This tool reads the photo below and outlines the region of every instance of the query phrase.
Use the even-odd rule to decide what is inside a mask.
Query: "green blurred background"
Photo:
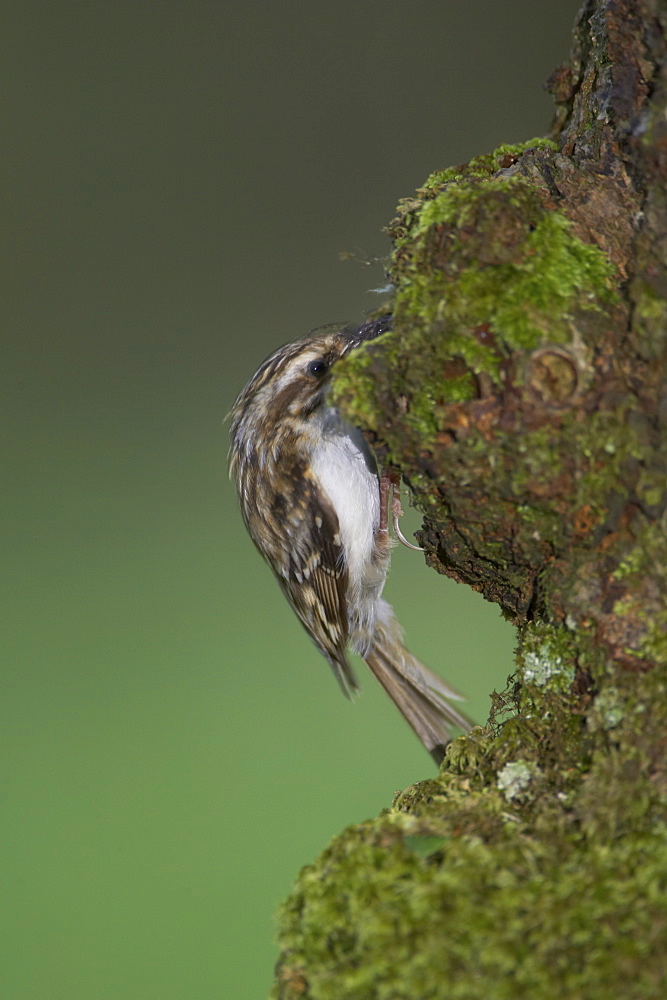
[[[266,995],[274,959],[273,912],[297,873],[343,826],[376,814],[399,788],[434,773],[430,760],[381,691],[365,675],[363,696],[347,704],[245,535],[225,471],[226,431],[221,422],[237,392],[268,351],[322,323],[359,320],[378,300],[367,290],[384,283],[380,266],[338,262],[340,251],[383,256],[389,247],[381,231],[395,208],[433,170],[548,130],[552,106],[540,83],[567,54],[575,2],[412,2],[264,3],[24,3],[2,14],[3,236],[2,434],[4,443],[2,740],[2,948],[0,996],[9,1000],[119,998],[256,998]],[[511,668],[512,633],[494,606],[426,569],[421,555],[399,549],[388,590],[414,651],[469,695],[469,708],[480,721]]]

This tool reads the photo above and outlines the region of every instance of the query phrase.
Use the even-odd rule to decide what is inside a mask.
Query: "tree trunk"
[[[519,632],[516,673],[508,690],[497,697],[490,724],[452,743],[438,777],[408,788],[381,817],[344,832],[299,879],[279,918],[281,953],[273,996],[282,1000],[540,998],[655,998],[666,995],[667,909],[666,753],[667,749],[666,457],[667,253],[667,4],[664,0],[587,0],[575,24],[572,57],[549,81],[558,106],[552,137],[501,149],[431,176],[391,224],[394,331],[349,358],[335,386],[349,418],[365,429],[383,460],[403,471],[425,516],[422,537],[429,565],[497,601]]]

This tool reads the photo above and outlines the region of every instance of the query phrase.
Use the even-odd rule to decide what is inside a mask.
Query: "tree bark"
[[[558,107],[551,137],[501,149],[437,174],[401,206],[392,226],[393,331],[350,357],[336,383],[336,396],[350,418],[365,429],[382,459],[402,470],[424,515],[422,538],[430,565],[497,602],[519,631],[516,676],[496,702],[489,725],[451,743],[439,776],[403,791],[384,815],[343,833],[313,865],[304,869],[279,918],[281,951],[273,997],[324,1000],[387,998],[650,998],[665,995],[667,940],[667,851],[665,754],[667,749],[667,540],[667,390],[667,3],[663,0],[587,0],[575,24],[572,57],[549,81]]]

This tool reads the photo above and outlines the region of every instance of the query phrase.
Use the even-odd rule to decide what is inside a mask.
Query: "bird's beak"
[[[351,342],[351,347],[357,347],[366,342],[376,338],[392,329],[392,318],[391,314],[386,314],[378,319],[368,320],[360,326],[355,328],[349,328],[345,331]]]

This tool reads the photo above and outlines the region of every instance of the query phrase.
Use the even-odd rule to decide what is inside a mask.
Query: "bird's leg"
[[[378,533],[383,536],[388,536],[388,518],[389,500],[392,489],[393,481],[391,477],[391,473],[388,467],[384,467],[381,473],[379,483],[380,502],[379,523]]]
[[[407,547],[416,551],[425,551],[420,547],[415,545],[407,540],[400,529],[399,520],[403,513],[400,497],[400,474],[390,467],[383,467],[380,478],[380,517],[379,532],[388,535],[388,527],[389,498],[391,494],[392,521],[395,534],[398,540]]]
[[[393,527],[397,538],[402,544],[412,550],[422,552],[423,548],[412,543],[405,538],[400,528],[399,519],[404,514],[400,498],[400,482],[394,484],[392,500],[392,509]]]

